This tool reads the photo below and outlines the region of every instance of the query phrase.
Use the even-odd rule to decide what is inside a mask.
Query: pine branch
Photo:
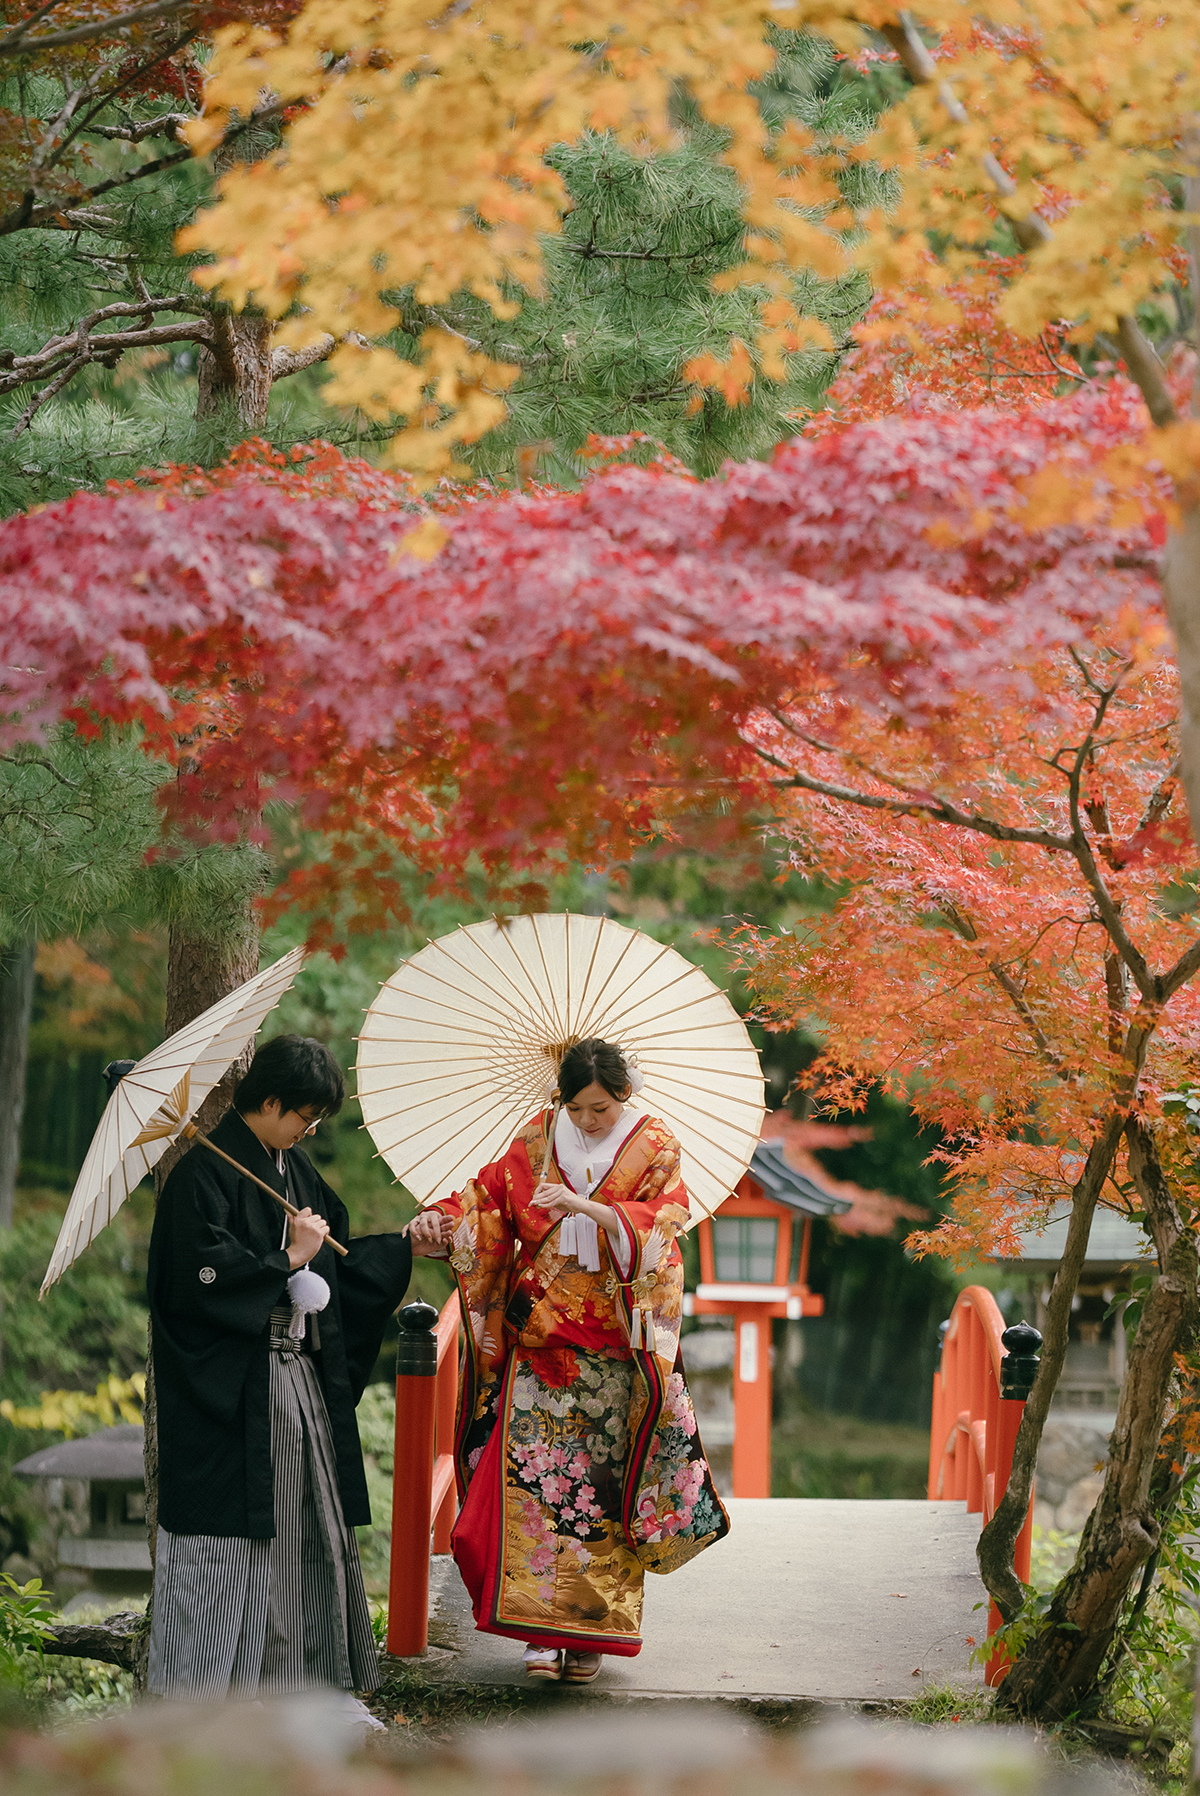
[[[70,223],[83,222],[84,228],[95,228],[95,220],[88,218],[81,208],[105,194],[123,189],[136,182],[194,158],[189,146],[173,154],[160,157],[85,190],[70,201],[51,201],[39,206],[36,202],[36,189],[31,187],[23,195],[20,204],[0,219],[0,236],[65,220]],[[230,127],[217,147],[218,151],[229,147],[255,126],[280,115],[284,109],[284,101],[268,101]],[[183,38],[174,47],[179,48],[187,39]]]
[[[656,263],[703,262],[723,252],[728,246],[721,242],[713,242],[693,249],[668,252],[604,249],[591,243],[581,244],[561,238],[556,246],[587,260],[612,260]]]

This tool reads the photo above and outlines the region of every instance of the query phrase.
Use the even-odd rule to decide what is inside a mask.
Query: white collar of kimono
[[[608,1174],[621,1147],[646,1114],[633,1108],[625,1110],[607,1134],[600,1137],[588,1137],[575,1125],[564,1105],[559,1112],[555,1132],[555,1152],[559,1167],[574,1191],[588,1197]]]

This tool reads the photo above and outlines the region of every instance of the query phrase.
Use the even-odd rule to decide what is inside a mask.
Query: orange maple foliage
[[[1131,612],[1094,633],[1086,648],[1050,650],[1031,672],[1035,688],[1028,706],[965,692],[936,732],[905,729],[827,689],[813,690],[756,723],[755,741],[780,769],[779,819],[795,866],[845,885],[831,915],[779,937],[748,927],[737,934],[742,966],[766,1018],[783,1027],[816,1013],[824,1018],[825,1052],[807,1074],[831,1111],[860,1109],[872,1082],[912,1103],[921,1121],[942,1130],[956,1190],[955,1214],[912,1244],[953,1258],[1016,1249],[1015,1233],[1072,1193],[1088,1152],[1115,1120],[1136,1112],[1160,1116],[1163,1094],[1187,1082],[1200,1026],[1200,946],[1195,927],[1194,852],[1177,782],[1176,683],[1160,618],[1136,619]],[[1128,1208],[1113,1155],[1105,1200]]]
[[[1053,396],[1058,388],[1087,379],[1067,344],[1068,324],[1045,328],[1033,339],[1019,334],[1004,322],[1001,310],[1011,281],[1019,271],[1018,259],[991,254],[975,269],[935,292],[879,295],[854,333],[856,345],[843,359],[837,378],[826,394],[828,408],[803,419],[804,435],[821,436],[856,422],[900,412],[989,406],[1020,410]]]

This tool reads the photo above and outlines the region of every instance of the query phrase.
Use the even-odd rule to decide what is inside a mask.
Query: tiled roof
[[[25,1458],[14,1467],[16,1473],[29,1477],[63,1477],[85,1480],[136,1481],[144,1477],[143,1454],[144,1429],[138,1424],[122,1424],[98,1430],[90,1435],[45,1448]]]
[[[770,1197],[806,1215],[825,1217],[846,1214],[852,1207],[849,1201],[834,1194],[790,1166],[784,1158],[783,1145],[779,1140],[759,1141],[750,1163],[749,1173]]]
[[[1093,1215],[1086,1257],[1089,1263],[1125,1265],[1152,1257],[1153,1251],[1139,1225],[1109,1208],[1098,1206]],[[1055,1209],[1047,1226],[1040,1232],[1022,1230],[1020,1260],[1041,1263],[1058,1263],[1065,1250],[1070,1211],[1069,1204]]]

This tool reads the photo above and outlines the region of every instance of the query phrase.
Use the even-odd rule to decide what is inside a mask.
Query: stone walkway
[[[980,1523],[959,1504],[912,1501],[753,1500],[729,1500],[732,1528],[728,1538],[670,1577],[647,1577],[642,1652],[633,1659],[607,1658],[592,1690],[615,1696],[681,1696],[810,1699],[830,1701],[912,1700],[926,1686],[977,1684],[983,1673],[971,1664],[968,1637],[980,1638],[987,1627],[974,1551]],[[431,1651],[422,1668],[434,1682],[489,1684],[524,1682],[519,1644],[475,1631],[467,1597],[452,1559],[436,1558],[432,1570]]]

